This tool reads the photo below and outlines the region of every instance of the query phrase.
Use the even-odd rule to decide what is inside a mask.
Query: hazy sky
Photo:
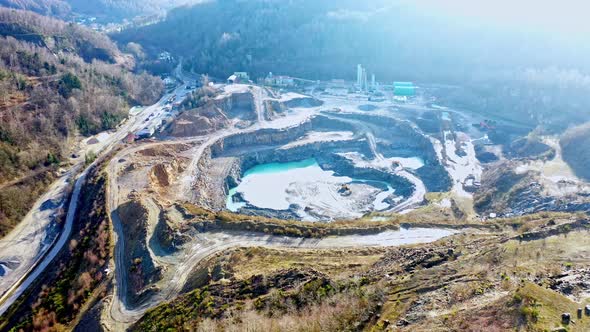
[[[441,13],[452,16],[459,16],[465,18],[472,22],[488,24],[511,28],[517,28],[532,29],[536,31],[562,35],[564,38],[573,37],[586,37],[590,30],[590,0],[584,0],[454,0],[415,0],[410,2],[434,13]]]

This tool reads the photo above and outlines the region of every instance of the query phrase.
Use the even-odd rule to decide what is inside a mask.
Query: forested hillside
[[[166,20],[158,24],[125,31],[114,38],[124,42],[138,42],[151,52],[166,50],[183,56],[197,72],[207,72],[214,76],[221,76],[237,70],[245,70],[259,76],[272,72],[316,78],[355,78],[356,63],[362,63],[381,80],[402,80],[459,82],[478,72],[517,67],[538,67],[567,65],[584,59],[585,46],[579,46],[574,50],[562,47],[541,33],[492,29],[483,24],[461,25],[448,17],[431,15],[407,1],[369,0],[365,1],[337,0],[324,1],[302,0],[283,1],[279,0],[218,0],[170,11]],[[549,55],[545,48],[550,46],[555,47]]]
[[[103,22],[116,22],[126,19],[131,19],[136,16],[163,14],[168,10],[175,7],[189,3],[196,3],[200,0],[0,0],[0,6],[31,11],[44,15],[65,19],[73,18],[80,14],[96,17]]]
[[[111,19],[120,20],[125,18],[129,19],[135,16],[142,15],[164,14],[168,9],[188,3],[196,3],[200,0],[94,0],[90,1],[86,0],[68,0],[74,11],[90,15],[108,17]]]
[[[0,36],[11,37],[43,48],[47,48],[51,53],[64,53],[75,54],[81,58],[86,62],[91,62],[96,59],[106,62],[113,63],[123,60],[120,52],[117,47],[108,37],[104,35],[78,25],[57,20],[25,11],[4,9],[0,8]]]
[[[430,15],[402,1],[370,0],[366,1],[262,0],[243,1],[235,0],[221,0],[172,11],[164,22],[124,31],[113,38],[124,44],[131,42],[140,43],[146,52],[153,56],[164,50],[183,57],[185,66],[197,73],[207,73],[222,80],[234,71],[247,71],[256,79],[270,72],[312,79],[344,78],[354,81],[357,63],[363,63],[370,73],[375,73],[378,81],[413,80],[420,84],[445,83],[435,94],[440,101],[453,106],[489,114],[495,118],[509,119],[529,127],[543,125],[555,130],[562,130],[570,124],[590,120],[590,78],[587,57],[590,53],[585,45],[566,45],[537,32],[492,29],[483,24],[458,23],[443,17]],[[576,64],[576,70],[570,70],[572,64]]]
[[[124,56],[107,37],[83,28],[44,17],[28,12],[0,9],[0,64],[0,188],[0,235],[21,219],[36,197],[51,179],[52,172],[61,161],[65,160],[73,144],[79,139],[79,135],[90,135],[113,128],[124,118],[131,104],[151,104],[159,98],[163,87],[160,79],[146,74],[135,75],[128,69],[133,62],[128,56]]]
[[[71,13],[71,8],[66,0],[0,0],[0,6],[17,9],[27,10],[35,12],[44,15],[59,17],[65,17]]]

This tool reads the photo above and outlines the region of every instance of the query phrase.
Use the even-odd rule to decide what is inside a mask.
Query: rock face
[[[215,106],[219,107],[228,118],[237,118],[243,120],[247,120],[252,121],[257,119],[256,108],[254,98],[251,92],[245,92],[243,93],[235,93],[231,94],[231,96],[219,99],[214,100]]]
[[[288,107],[284,105],[285,104],[277,100],[265,100],[264,103],[265,108],[266,112],[270,118],[273,118],[279,115],[282,115],[288,108]]]
[[[259,147],[270,148],[285,144],[304,136],[308,132],[312,129],[311,122],[308,121],[303,124],[286,129],[264,129],[249,133],[232,135],[218,142],[212,146],[212,156],[216,157],[224,155],[230,155]]]
[[[541,158],[550,159],[555,156],[555,150],[548,145],[542,142],[537,138],[522,138],[515,140],[504,149],[504,154],[508,157],[512,159],[536,159]]]
[[[297,98],[293,98],[283,103],[287,108],[305,108],[318,107],[324,104],[323,103],[322,101],[311,97],[299,97]]]
[[[138,200],[133,200],[120,206],[117,211],[122,223],[125,239],[124,243],[125,247],[124,251],[125,255],[126,265],[130,267],[126,274],[128,283],[127,294],[132,303],[138,303],[142,297],[148,294],[151,291],[145,287],[159,280],[161,276],[161,269],[154,264],[148,250],[148,220],[148,212],[145,206]]]
[[[314,158],[322,169],[334,171],[336,175],[371,181],[371,186],[386,183],[395,189],[395,196],[408,199],[414,192],[415,186],[407,179],[390,171],[369,167],[355,166],[354,162],[339,154],[353,152],[371,159],[374,153],[366,136],[367,132],[375,133],[377,149],[386,157],[420,157],[424,162],[424,166],[416,170],[409,170],[423,181],[428,191],[447,191],[451,186],[451,180],[445,169],[440,163],[429,139],[405,122],[381,116],[361,116],[354,114],[343,114],[326,112],[296,126],[284,129],[264,129],[253,132],[233,135],[219,141],[211,149],[211,160],[230,157],[239,157],[239,169],[227,174],[224,184],[223,192],[227,193],[228,189],[237,185],[240,181],[240,173],[259,164],[274,163],[284,163]],[[277,211],[259,209],[248,205],[240,212],[276,217],[293,217],[294,210],[284,211],[279,216]],[[349,138],[340,140],[320,139],[310,139],[310,137],[322,137],[321,132],[348,132],[355,133]],[[383,191],[388,188],[378,188]],[[304,208],[296,206],[294,209]],[[394,204],[390,198],[389,203]]]
[[[481,214],[487,215],[491,213],[495,213],[499,216],[518,216],[526,214],[544,211],[569,212],[583,211],[584,212],[590,212],[590,203],[587,198],[580,195],[570,195],[562,197],[558,197],[548,196],[544,191],[543,187],[537,180],[534,172],[529,172],[521,174],[517,174],[512,170],[515,168],[511,162],[505,162],[496,164],[485,171],[482,180],[482,184],[479,190],[476,191],[474,197],[476,210]]]
[[[203,106],[195,109],[184,111],[170,126],[168,130],[170,136],[177,137],[191,137],[205,135],[228,127],[231,123],[231,119],[238,119],[245,123],[243,126],[247,126],[257,119],[256,107],[253,95],[248,91],[243,93],[236,93],[217,99],[210,100]]]
[[[424,183],[429,192],[444,192],[450,190],[452,182],[447,172],[440,163],[429,139],[420,133],[406,122],[383,116],[351,114],[330,114],[330,119],[323,119],[320,117],[313,122],[320,128],[336,126],[342,130],[347,130],[355,132],[361,132],[370,129],[378,140],[376,143],[378,149],[386,158],[395,157],[420,157],[424,162],[424,166],[414,171],[414,172]]]
[[[563,158],[574,171],[578,177],[585,179],[586,181],[590,181],[590,161],[590,123],[583,124],[584,125],[570,129],[564,135],[560,142]]]
[[[176,159],[172,158],[169,162],[156,164],[152,169],[150,173],[150,179],[153,185],[157,188],[164,188],[169,186],[174,176],[183,170],[183,167],[180,162]]]

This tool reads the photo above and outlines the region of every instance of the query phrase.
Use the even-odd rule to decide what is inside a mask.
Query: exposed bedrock
[[[265,112],[266,113],[268,117],[273,118],[284,113],[286,111],[287,111],[288,107],[284,105],[285,104],[277,100],[273,100],[267,99],[269,100],[264,100],[264,104]]]
[[[256,108],[254,98],[251,92],[246,92],[242,93],[236,93],[217,99],[210,100],[204,105],[197,108],[184,111],[169,127],[168,131],[171,136],[178,137],[189,137],[205,135],[230,126],[230,119],[238,119],[246,121],[253,121],[257,119]]]
[[[227,97],[215,100],[215,104],[222,109],[225,114],[230,118],[238,118],[244,120],[254,120],[257,118],[254,97],[251,92],[245,92],[241,93],[234,93]]]
[[[252,148],[261,147],[265,148],[282,145],[290,142],[302,137],[313,128],[310,121],[307,121],[299,125],[285,129],[262,129],[254,132],[231,135],[215,143],[211,148],[212,156],[217,157],[223,155],[231,155],[237,153],[245,148]]]
[[[448,173],[444,167],[439,163],[426,163],[426,161],[424,166],[414,171],[416,175],[424,184],[429,192],[446,192],[450,190],[452,185],[452,181]]]
[[[318,99],[312,97],[306,96],[303,96],[294,98],[288,100],[283,103],[287,108],[307,108],[323,106],[324,102]]]
[[[232,135],[220,140],[205,153],[199,164],[200,173],[198,191],[196,202],[214,209],[224,209],[228,190],[238,185],[243,172],[259,164],[292,162],[312,158],[316,159],[322,169],[334,171],[336,175],[371,181],[372,186],[379,187],[378,183],[388,183],[396,190],[395,195],[407,198],[414,193],[415,187],[409,180],[392,172],[373,168],[356,166],[354,162],[338,153],[355,152],[363,156],[373,157],[373,150],[366,135],[374,134],[378,152],[386,158],[401,157],[420,157],[424,162],[424,166],[416,170],[409,170],[423,181],[428,191],[448,191],[451,186],[451,180],[445,169],[440,163],[430,140],[406,122],[383,116],[367,116],[352,114],[334,114],[327,112],[295,126],[282,129],[262,129],[257,131]],[[320,132],[351,132],[352,136],[334,140],[312,139]],[[241,211],[284,218],[295,217],[294,212],[279,216],[271,210],[257,209],[249,206]]]
[[[302,160],[311,158],[315,158],[320,165],[330,160],[332,154],[339,152],[358,152],[364,154],[370,153],[368,145],[365,140],[349,140],[347,141],[320,141],[308,144],[300,145],[285,149],[281,148],[273,149],[258,150],[251,152],[246,151],[240,155],[241,163],[241,170],[246,170],[260,164],[271,163],[283,163]]]
[[[370,130],[375,135],[377,148],[386,158],[397,157],[421,157],[425,166],[413,171],[424,183],[428,191],[433,192],[444,192],[449,191],[452,185],[451,179],[448,173],[440,163],[431,142],[427,137],[416,131],[409,123],[388,117],[371,115],[357,114],[330,114],[330,118],[318,119],[313,120],[321,126],[326,122],[329,126],[339,123],[342,129],[357,132]]]
[[[369,115],[361,114],[335,114],[331,116],[345,120],[349,120],[354,125],[355,122],[373,132],[374,136],[378,139],[377,144],[379,152],[386,158],[393,157],[414,157],[418,156],[422,158],[426,164],[430,164],[434,165],[439,164],[435,151],[429,139],[420,133],[407,122],[384,116]]]
[[[260,164],[273,163],[282,163],[306,159],[315,158],[322,169],[334,171],[336,176],[346,176],[367,181],[376,181],[372,184],[382,190],[386,190],[385,182],[393,187],[397,196],[406,198],[412,195],[415,186],[404,178],[400,176],[373,168],[367,168],[355,167],[351,160],[334,153],[344,151],[355,151],[361,153],[369,153],[368,144],[363,140],[352,140],[341,142],[318,142],[287,149],[267,149],[241,155],[239,159],[239,173],[235,167],[232,173],[228,175],[225,181],[225,193],[240,182],[240,178],[244,171]],[[299,217],[295,210],[277,211],[269,209],[263,209],[247,205],[239,213],[265,216],[284,219],[295,219]],[[318,216],[319,219],[325,219],[325,216]]]
[[[239,179],[240,169],[239,158],[230,156],[214,158],[211,157],[211,149],[205,149],[198,164],[198,170],[194,188],[193,189],[193,198],[192,200],[195,204],[216,210],[220,210],[225,208],[225,204],[226,188],[233,183],[227,182],[234,178]]]
[[[345,131],[358,132],[358,126],[355,126],[354,123],[323,115],[318,115],[311,119],[312,127],[315,131]]]
[[[518,216],[532,213],[545,211],[568,212],[585,212],[590,213],[590,203],[587,198],[582,195],[573,194],[560,197],[555,197],[547,195],[544,190],[542,185],[537,181],[538,174],[532,171],[522,174],[518,174],[513,171],[514,165],[510,163],[498,163],[484,172],[482,179],[482,185],[479,190],[475,193],[475,207],[478,212],[485,215],[493,212],[499,216]]]
[[[367,168],[355,167],[353,163],[348,159],[342,156],[335,154],[330,154],[322,157],[318,158],[318,162],[323,169],[335,171],[333,172],[338,175],[367,180],[387,182],[389,184],[395,189],[395,194],[407,198],[412,195],[415,189],[414,185],[405,178],[392,173],[386,172],[371,168]]]
[[[174,137],[190,137],[204,135],[227,127],[230,122],[226,114],[213,102],[210,102],[205,105],[198,108],[185,111],[175,119],[168,129],[169,134]]]
[[[510,159],[544,159],[549,160],[554,158],[556,153],[555,149],[544,143],[540,139],[533,137],[523,137],[515,140],[508,145],[504,147],[504,154]]]
[[[139,200],[133,200],[120,206],[117,211],[122,223],[124,236],[124,249],[126,265],[130,269],[124,274],[128,286],[126,296],[129,300],[130,304],[135,305],[141,302],[141,298],[150,297],[151,291],[147,286],[152,284],[161,278],[161,269],[155,265],[150,255],[148,248],[148,210]]]

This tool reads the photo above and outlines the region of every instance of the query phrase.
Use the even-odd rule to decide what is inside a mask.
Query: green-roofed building
[[[394,82],[394,95],[397,96],[410,97],[415,96],[415,87],[413,83],[411,82]]]

